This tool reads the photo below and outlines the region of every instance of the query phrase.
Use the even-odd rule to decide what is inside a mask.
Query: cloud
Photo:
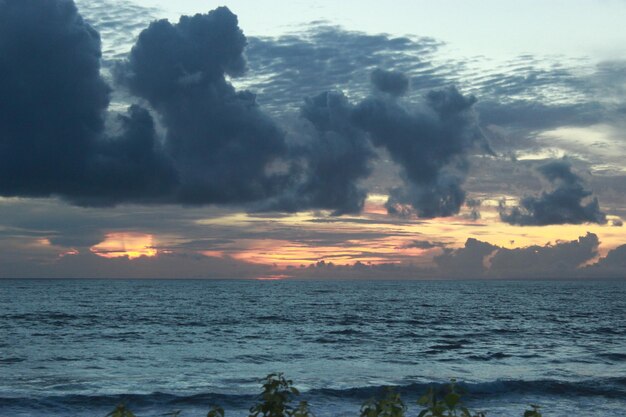
[[[105,118],[111,90],[100,75],[100,39],[98,33],[80,17],[73,2],[66,0],[43,2],[27,0],[0,2],[0,56],[0,91],[5,98],[0,105],[0,195],[29,197],[59,195],[77,204],[92,205],[108,205],[127,200],[145,201],[161,195],[176,181],[172,168],[160,149],[151,117],[144,109],[134,105],[127,115],[118,115],[118,134],[110,135],[105,132]]]
[[[468,238],[463,248],[455,250],[449,249],[442,254],[437,256],[433,259],[441,273],[448,276],[478,278],[483,276],[486,270],[485,259],[499,248],[486,242],[480,241],[474,238]]]
[[[180,178],[180,186],[175,197],[176,201],[188,204],[229,204],[256,201],[275,194],[285,177],[268,171],[268,165],[285,156],[287,149],[283,132],[257,105],[254,94],[247,91],[237,91],[224,77],[241,75],[245,68],[243,52],[247,40],[238,26],[237,17],[224,6],[206,14],[181,17],[176,25],[164,19],[154,22],[140,34],[127,62],[118,69],[118,79],[134,94],[147,100],[159,114],[166,129],[165,149],[174,162]]]
[[[275,210],[298,211],[305,209],[328,209],[333,211],[333,215],[358,213],[362,211],[367,194],[366,190],[358,186],[358,181],[366,178],[371,173],[370,162],[376,155],[371,144],[363,132],[353,125],[351,118],[354,108],[342,93],[326,92],[305,100],[300,114],[314,129],[308,140],[292,149],[293,156],[302,160],[303,164],[300,174],[301,178],[294,186],[281,195],[266,208]]]
[[[98,33],[82,20],[72,1],[9,0],[0,3],[0,94],[3,98],[0,102],[0,195],[47,196],[53,193],[70,194],[81,192],[89,161],[98,135],[102,132],[104,124],[102,113],[107,108],[110,89],[99,75],[100,39]]]
[[[31,262],[26,265],[13,259],[5,259],[0,255],[3,265],[0,277],[15,278],[39,278],[43,276],[50,278],[108,278],[112,277],[121,278],[162,278],[166,279],[179,278],[240,279],[261,277],[270,274],[272,270],[270,266],[249,264],[226,257],[222,258],[205,256],[195,253],[160,253],[152,257],[143,256],[132,260],[127,257],[105,258],[87,251],[69,254],[45,263]]]
[[[425,249],[442,248],[446,246],[446,243],[442,242],[435,241],[421,240],[414,240],[402,246],[401,248],[406,249],[410,248]]]
[[[407,92],[409,85],[409,79],[402,73],[394,71],[388,71],[377,68],[371,74],[371,80],[376,89],[382,92],[387,93],[393,96],[401,96]]]
[[[586,204],[582,201],[593,194],[589,191],[584,189],[581,178],[572,171],[570,162],[565,159],[550,162],[541,166],[537,170],[554,188],[549,192],[542,192],[540,196],[526,196],[520,202],[520,206],[514,207],[508,212],[504,206],[500,212],[501,219],[505,222],[524,226],[531,225],[570,224],[595,223],[606,224],[606,215],[600,210],[598,200],[594,198]]]
[[[3,2],[0,6],[1,32],[0,92],[11,99],[0,102],[0,196],[48,197],[57,196],[81,206],[109,206],[124,203],[201,205],[239,205],[248,210],[285,210],[330,209],[334,214],[357,213],[362,209],[377,148],[384,150],[401,169],[403,185],[389,190],[388,212],[431,217],[456,215],[466,198],[464,184],[468,174],[468,156],[475,145],[485,143],[474,111],[475,99],[452,88],[425,90],[448,83],[461,62],[437,67],[430,59],[442,44],[430,38],[398,38],[352,32],[323,24],[306,30],[301,37],[245,38],[234,14],[222,7],[209,13],[182,17],[177,24],[161,19],[142,31],[128,58],[116,68],[117,81],[136,103],[122,114],[115,113],[119,103],[109,106],[110,94],[120,95],[120,89],[113,91],[101,76],[101,50],[99,34],[81,18],[71,0],[53,0],[42,6],[33,0]],[[142,25],[139,10],[122,1],[119,14],[88,6],[94,21],[105,30],[128,18],[128,26],[137,30]],[[268,116],[252,93],[232,85],[256,85],[275,116],[288,114],[292,105],[309,96],[301,108],[302,120],[291,132]],[[551,82],[575,86],[569,73],[558,72],[523,78],[513,76],[505,83],[513,90],[515,83]],[[598,84],[619,78],[619,63],[598,68]],[[251,77],[241,77],[246,67],[246,43]],[[380,94],[367,97],[369,80]],[[592,91],[600,89],[590,81],[579,85]],[[343,87],[347,93],[318,92]]]
[[[579,266],[597,256],[599,241],[598,236],[590,232],[574,241],[561,241],[553,245],[549,244],[544,246],[534,245],[528,247],[512,249],[501,248],[491,257],[488,274],[493,276],[524,277],[531,276],[540,278],[545,277],[571,278],[572,274],[577,275]]]
[[[433,90],[427,93],[422,107],[409,110],[395,100],[376,97],[367,98],[356,106],[354,117],[355,124],[369,133],[374,145],[385,148],[393,160],[402,167],[402,173],[405,186],[391,190],[389,199],[386,206],[391,214],[405,214],[414,211],[418,216],[427,218],[457,214],[465,199],[465,193],[461,187],[467,173],[468,165],[466,155],[480,143],[486,146],[472,109],[476,99],[472,96],[463,96],[454,86],[440,90]]]
[[[584,268],[583,272],[585,276],[600,278],[619,278],[623,279],[626,278],[626,243],[608,252],[607,256],[600,259],[595,263]]]
[[[455,249],[448,249],[442,255],[436,256],[434,260],[438,267],[439,275],[466,278],[572,278],[582,275],[580,266],[596,257],[599,241],[598,236],[590,232],[576,240],[570,241],[560,241],[555,244],[537,245],[512,249],[497,246],[472,238],[468,238],[463,248]]]
[[[388,263],[369,264],[358,262],[348,265],[340,265],[326,261],[321,261],[299,268],[287,268],[286,273],[293,277],[312,278],[338,278],[421,279],[444,278],[465,279],[482,278],[505,279],[535,279],[539,278],[564,279],[591,277],[622,277],[626,268],[625,258],[626,245],[616,248],[594,265],[589,267],[581,267],[596,257],[599,243],[598,237],[592,232],[575,240],[569,241],[560,241],[554,244],[534,245],[513,249],[505,248],[472,238],[468,238],[464,246],[457,249],[444,249],[444,253],[434,257],[435,267],[406,263],[396,264]]]
[[[259,99],[273,114],[282,114],[291,109],[297,110],[302,97],[316,96],[321,91],[342,90],[350,93],[351,97],[366,97],[370,89],[369,81],[371,72],[377,68],[393,68],[393,71],[406,74],[415,90],[430,89],[444,85],[448,82],[431,60],[434,54],[442,46],[441,42],[429,37],[394,37],[383,34],[370,34],[348,30],[322,22],[315,22],[300,32],[277,37],[250,37],[246,54],[250,68],[249,77],[245,77],[240,81],[260,92]]]
[[[75,0],[76,4],[85,20],[95,28],[101,34],[103,45],[103,58],[105,67],[115,59],[124,59],[134,43],[138,33],[146,27],[155,17],[159,13],[158,9],[139,5],[131,0],[101,0],[97,2],[89,0]]]

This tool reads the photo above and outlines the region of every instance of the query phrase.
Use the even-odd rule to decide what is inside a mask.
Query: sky
[[[0,278],[228,278],[287,279],[626,278],[626,133],[626,31],[623,27],[626,1],[566,1],[295,1],[107,0],[5,0],[0,2],[0,213]]]

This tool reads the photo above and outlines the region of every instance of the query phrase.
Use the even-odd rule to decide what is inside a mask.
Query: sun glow
[[[143,256],[152,257],[157,255],[157,251],[154,247],[152,235],[148,234],[129,232],[119,232],[115,233],[110,233],[106,235],[106,239],[102,242],[90,248],[91,252],[99,256],[107,258],[127,257],[130,259],[138,258]]]

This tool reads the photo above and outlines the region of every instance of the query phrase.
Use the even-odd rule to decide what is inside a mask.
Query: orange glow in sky
[[[90,250],[96,255],[108,258],[125,257],[132,259],[138,258],[142,256],[152,257],[157,255],[157,251],[154,247],[153,242],[153,236],[149,234],[130,232],[107,233],[105,241],[91,247]]]
[[[253,228],[260,233],[264,231],[270,232],[277,226],[298,228],[304,238],[296,240],[282,239],[239,239],[234,245],[217,249],[209,249],[200,253],[212,257],[228,257],[251,264],[273,265],[279,268],[307,266],[320,261],[331,262],[337,265],[353,264],[358,261],[367,264],[393,263],[418,265],[426,267],[433,266],[433,257],[441,254],[443,245],[449,248],[459,248],[464,246],[466,240],[470,237],[509,249],[575,240],[589,232],[595,233],[601,241],[599,252],[601,257],[624,241],[625,228],[593,224],[540,226],[513,226],[500,221],[497,209],[497,201],[492,204],[485,202],[481,208],[482,219],[473,220],[468,215],[470,211],[466,208],[457,216],[446,218],[424,219],[393,219],[383,213],[384,196],[375,196],[368,199],[366,212],[359,216],[333,218],[319,223],[313,213],[304,213],[270,220],[249,214],[231,214],[223,218],[211,219],[210,223],[245,229]],[[434,242],[438,244],[427,249],[411,246],[412,241]],[[311,239],[305,239],[310,232]]]
[[[295,242],[269,239],[265,240],[248,242],[246,249],[232,254],[233,258],[249,263],[271,265],[275,265],[280,267],[291,266],[307,265],[321,261],[332,262],[336,264],[346,264],[358,261],[365,263],[383,263],[391,261],[380,254],[371,252],[371,248],[365,247],[358,242],[347,241],[345,246],[312,246]]]

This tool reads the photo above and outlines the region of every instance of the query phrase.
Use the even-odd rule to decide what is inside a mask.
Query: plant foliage
[[[250,413],[248,417],[315,417],[306,401],[301,401],[294,407],[291,402],[301,393],[293,386],[293,381],[286,379],[282,373],[273,373],[268,375],[261,381],[263,390],[258,398],[259,402],[250,408]],[[457,386],[456,381],[452,380],[443,393],[439,394],[435,389],[431,388],[417,402],[422,408],[417,417],[486,417],[485,412],[472,412],[462,404],[462,394]],[[382,398],[374,398],[367,401],[361,406],[360,417],[405,417],[408,410],[399,393],[389,387]],[[136,417],[124,404],[120,404],[105,417]],[[531,409],[525,411],[522,417],[542,417],[539,405],[530,405]],[[225,410],[218,406],[212,406],[206,417],[225,417]],[[162,416],[179,417],[182,411],[173,411]]]

